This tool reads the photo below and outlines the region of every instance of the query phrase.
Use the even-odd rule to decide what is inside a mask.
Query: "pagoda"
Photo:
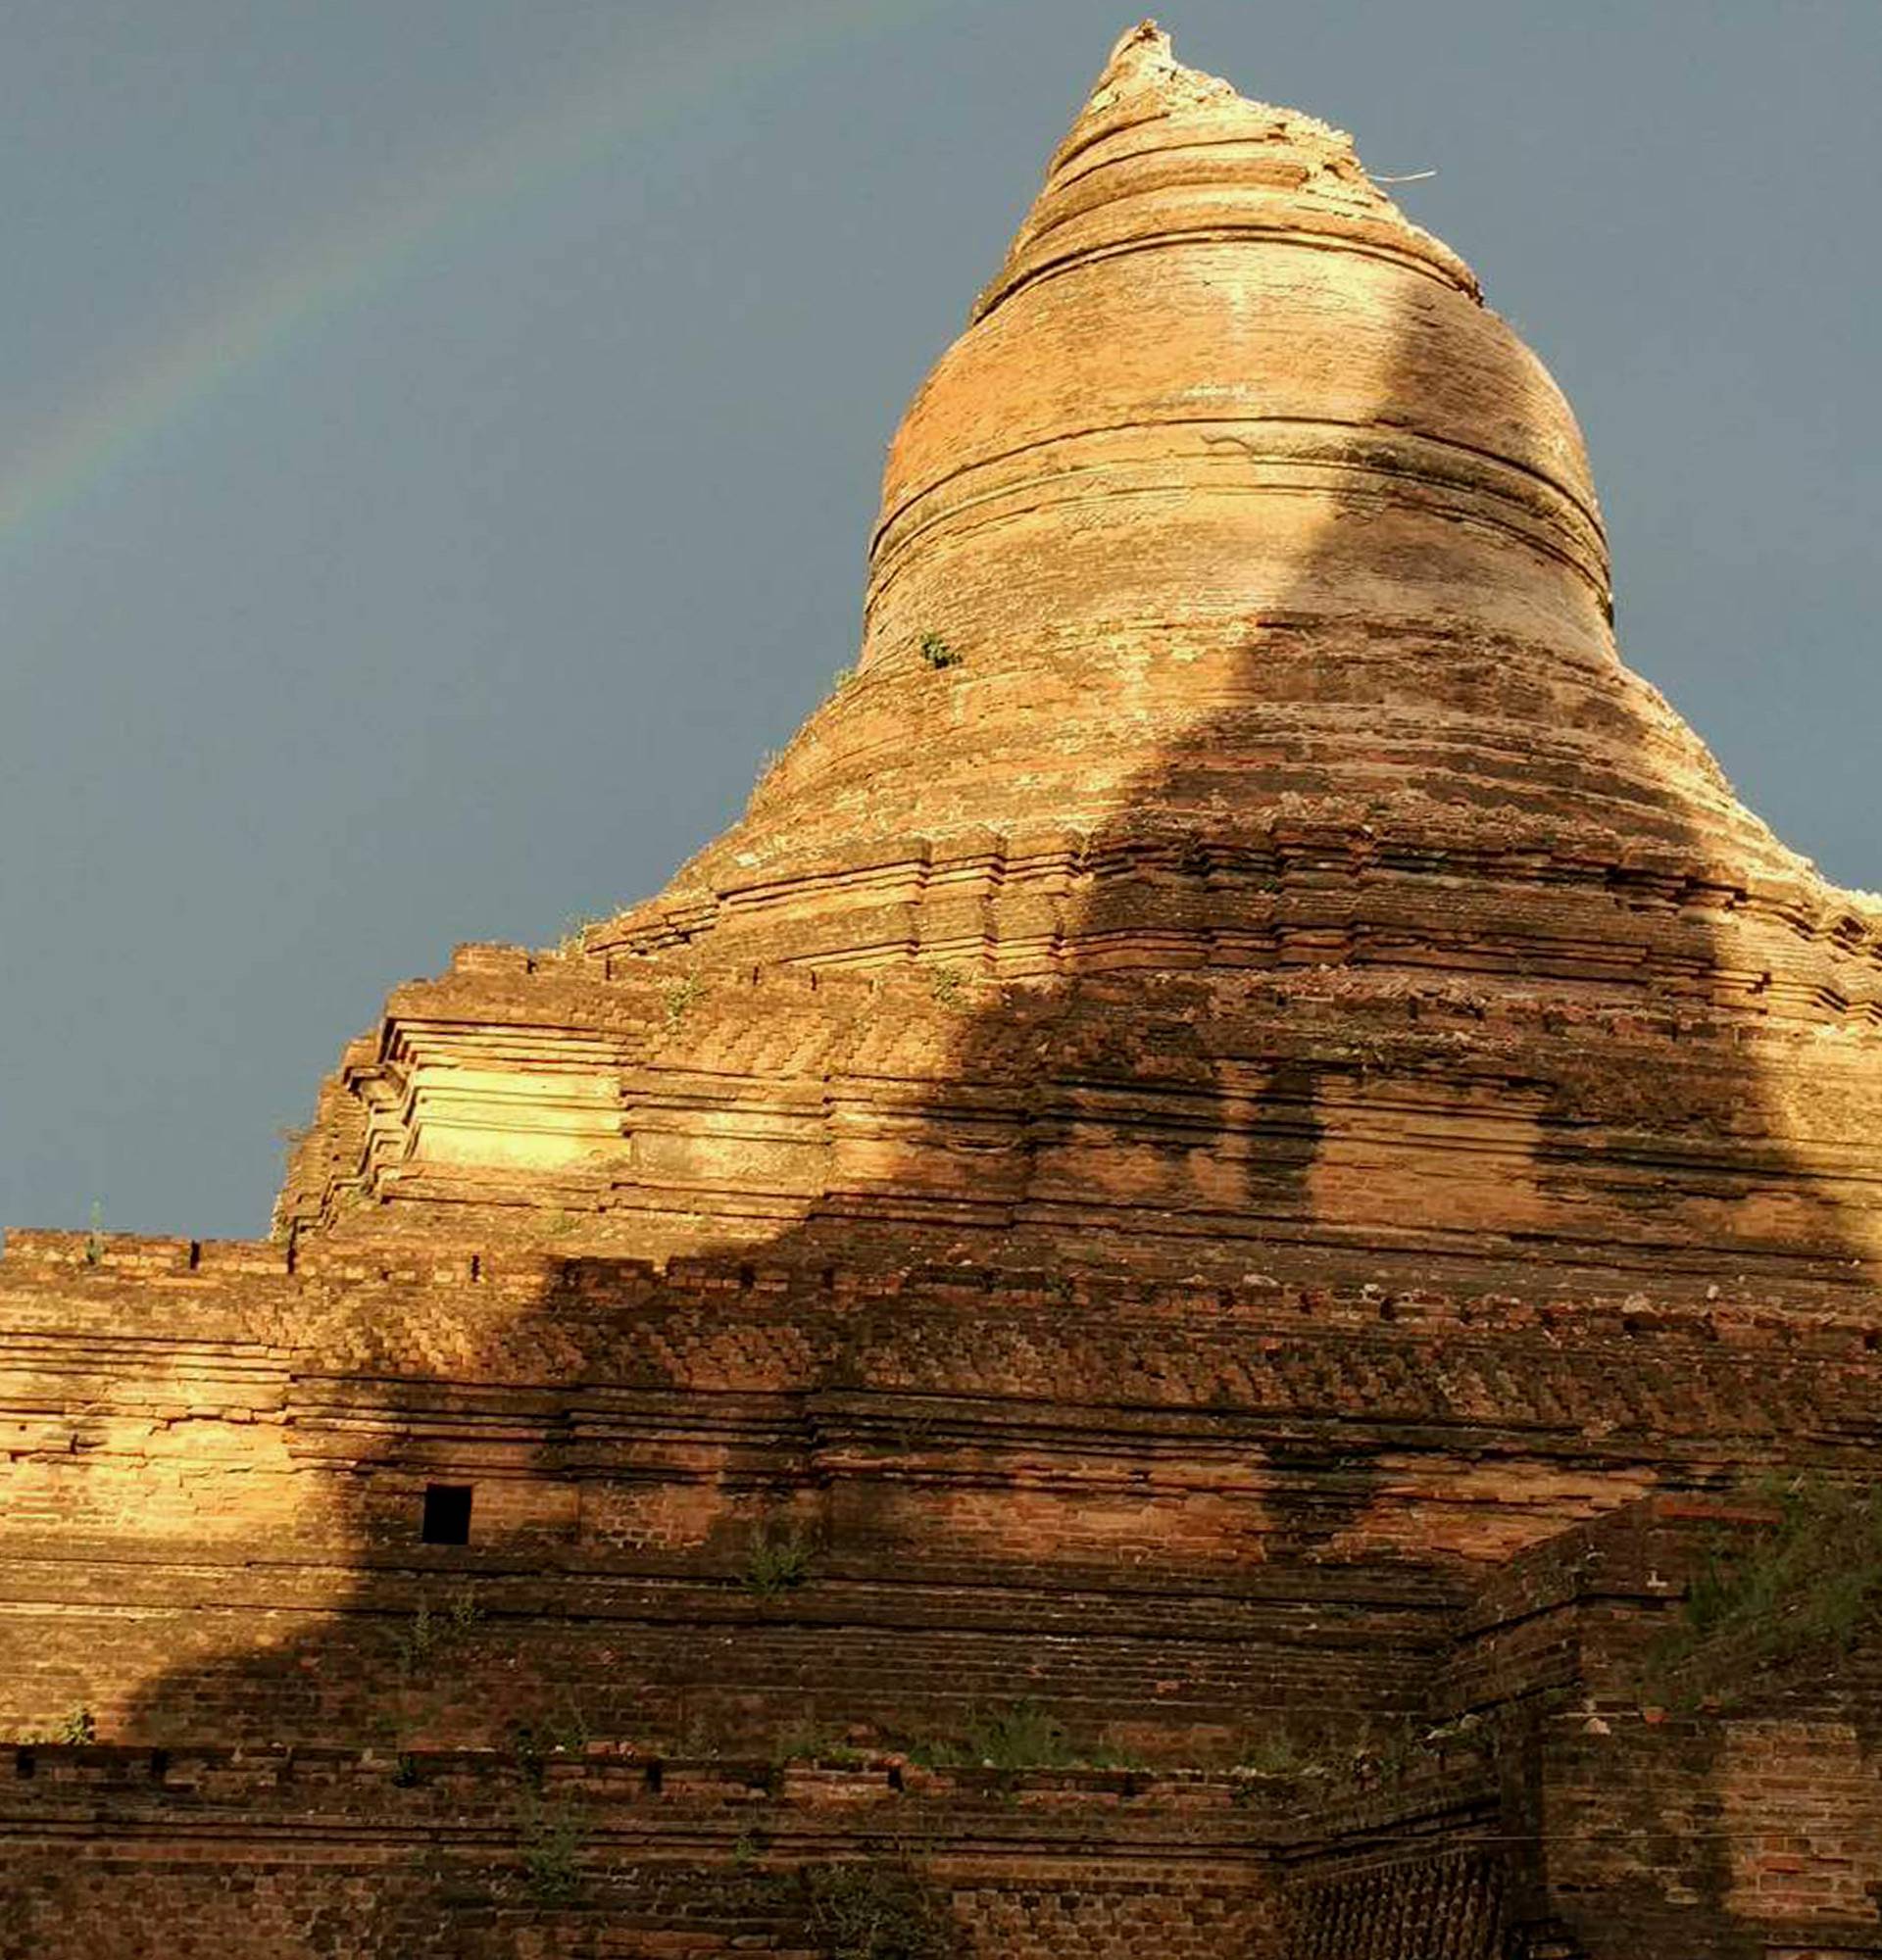
[[[322,1090],[263,1243],[14,1231],[0,1264],[0,1955],[701,1956],[1459,1960],[1882,1954],[1882,904],[1832,887],[1742,806],[1701,741],[1615,651],[1606,535],[1571,411],[1461,262],[1380,192],[1343,133],[1182,67],[1150,22],[1120,39],[968,325],[916,392],[888,454],[857,663],[764,774],[742,818],[655,896],[546,950],[464,946],[444,976],[400,987]]]

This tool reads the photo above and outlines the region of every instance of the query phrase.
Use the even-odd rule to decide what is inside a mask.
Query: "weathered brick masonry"
[[[1149,25],[1121,41],[969,327],[918,393],[889,457],[860,664],[764,779],[745,817],[660,896],[548,952],[464,947],[444,977],[401,988],[322,1091],[264,1244],[12,1232],[0,1270],[0,1954],[571,1955],[783,1953],[1067,1953],[1384,1960],[1882,1954],[1882,1656],[1872,1619],[1747,1650],[1728,1690],[1684,1693],[1659,1657],[1725,1547],[1769,1542],[1772,1489],[1866,1489],[1882,1424],[1882,914],[1783,849],[1611,643],[1605,542],[1573,417],[1461,263],[1379,194],[1339,133],[1180,68]]]

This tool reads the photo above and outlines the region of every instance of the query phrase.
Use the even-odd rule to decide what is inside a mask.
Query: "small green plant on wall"
[[[590,928],[606,922],[606,914],[581,914],[571,916],[567,922],[554,950],[559,957],[571,958],[579,956],[584,952],[586,935]]]
[[[427,1598],[421,1596],[410,1619],[392,1638],[400,1677],[408,1681],[425,1672],[476,1629],[483,1617],[474,1593],[467,1587],[448,1601],[441,1611],[434,1612]]]
[[[777,1536],[762,1528],[752,1534],[744,1573],[745,1588],[757,1596],[768,1597],[803,1586],[811,1576],[812,1549],[798,1530]]]
[[[93,1743],[97,1738],[95,1717],[88,1707],[80,1705],[71,1709],[48,1730],[25,1729],[11,1737],[0,1737],[17,1747],[32,1747],[49,1745],[83,1746]]]
[[[933,669],[945,669],[962,663],[963,657],[938,631],[928,631],[923,634],[919,642],[919,654],[926,665]]]
[[[669,1029],[677,1028],[690,1008],[704,993],[704,983],[699,975],[693,974],[670,982],[663,990],[662,998],[667,1025]]]
[[[519,1833],[524,1890],[532,1902],[544,1906],[564,1905],[576,1898],[580,1887],[580,1855],[586,1837],[584,1821],[578,1812],[565,1806],[547,1804],[532,1793],[524,1798],[519,1809]]]

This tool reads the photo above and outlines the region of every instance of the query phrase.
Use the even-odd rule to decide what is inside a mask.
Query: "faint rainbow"
[[[709,18],[705,31],[629,73],[613,73],[465,155],[440,164],[346,225],[300,247],[294,258],[230,290],[203,318],[29,439],[0,478],[0,540],[71,505],[113,466],[310,326],[365,297],[417,252],[607,157],[616,147],[683,112],[734,76],[748,83],[755,70],[787,70],[835,32],[906,24],[942,4],[937,0],[771,0],[758,19]]]

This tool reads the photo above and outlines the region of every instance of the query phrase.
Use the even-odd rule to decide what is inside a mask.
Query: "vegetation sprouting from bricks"
[[[904,1859],[879,1857],[814,1868],[803,1875],[809,1902],[808,1929],[825,1960],[950,1960],[960,1950],[956,1928],[943,1898]]]
[[[1715,1535],[1707,1545],[1674,1620],[1647,1650],[1648,1690],[1669,1688],[1682,1704],[1734,1700],[1759,1667],[1778,1665],[1813,1650],[1841,1652],[1882,1618],[1882,1483],[1850,1485],[1811,1474],[1761,1480],[1750,1494],[1771,1515],[1735,1533]]]

